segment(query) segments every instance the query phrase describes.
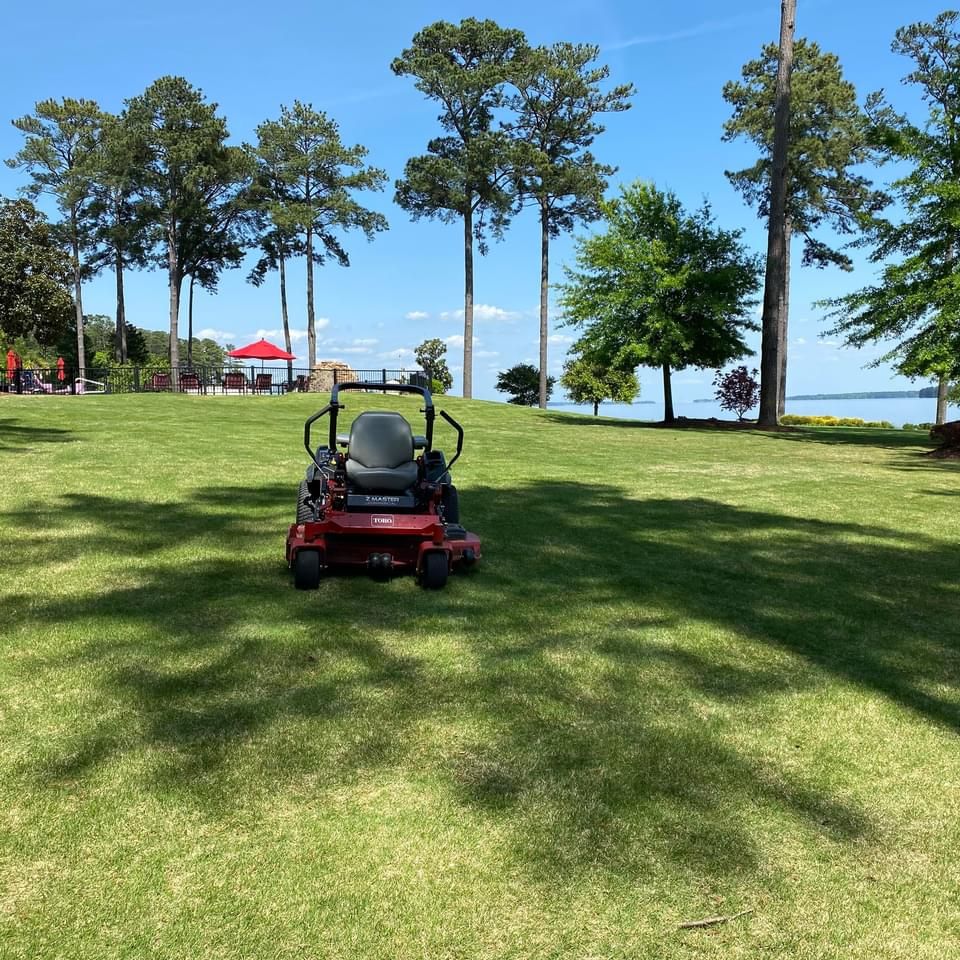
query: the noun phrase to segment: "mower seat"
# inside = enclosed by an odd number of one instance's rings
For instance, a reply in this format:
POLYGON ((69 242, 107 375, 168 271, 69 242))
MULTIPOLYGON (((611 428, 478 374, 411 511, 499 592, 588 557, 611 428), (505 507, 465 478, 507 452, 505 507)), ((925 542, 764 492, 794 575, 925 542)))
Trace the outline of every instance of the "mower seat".
POLYGON ((374 491, 405 491, 417 481, 418 467, 414 459, 414 443, 411 427, 401 414, 389 412, 363 412, 355 419, 351 427, 346 464, 347 479, 362 489, 374 491))

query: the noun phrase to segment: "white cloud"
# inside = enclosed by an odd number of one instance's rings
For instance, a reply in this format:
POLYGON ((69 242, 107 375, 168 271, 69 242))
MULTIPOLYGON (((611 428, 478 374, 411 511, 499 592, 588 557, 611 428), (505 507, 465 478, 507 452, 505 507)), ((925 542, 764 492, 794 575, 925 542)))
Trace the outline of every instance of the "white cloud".
MULTIPOLYGON (((452 347, 463 347, 465 342, 463 335, 452 335, 444 339, 444 343, 452 347)), ((478 337, 474 336, 473 339, 474 348, 483 342, 478 337)))
POLYGON ((416 310, 408 312, 404 316, 405 319, 414 321, 428 319, 430 314, 427 312, 416 310))
POLYGON ((548 337, 548 343, 555 344, 570 344, 574 342, 574 338, 568 335, 559 333, 557 334, 553 334, 548 337))
POLYGON ((807 342, 805 338, 799 337, 795 339, 794 343, 797 345, 805 345, 807 342))
POLYGON ((381 358, 400 361, 409 358, 413 358, 415 352, 411 349, 405 348, 398 348, 391 350, 382 352, 377 355, 381 358))
MULTIPOLYGON (((493 305, 483 304, 475 304, 473 313, 475 321, 487 321, 510 322, 519 318, 521 314, 515 311, 509 311, 493 305)), ((458 310, 441 312, 440 318, 444 320, 464 319, 464 313, 463 308, 458 310)))
POLYGON ((837 348, 840 346, 839 342, 831 340, 820 339, 817 341, 818 345, 827 347, 832 348, 837 348))
MULTIPOLYGON (((255 339, 281 340, 283 337, 283 329, 257 329, 255 339)), ((295 343, 307 339, 307 330, 291 329, 290 334, 291 342, 295 343)), ((326 318, 317 318, 315 325, 317 331, 324 328, 331 322, 326 318)))
POLYGON ((365 355, 373 352, 370 347, 354 347, 342 347, 336 348, 339 353, 344 354, 365 355))
POLYGON ((355 338, 352 342, 352 346, 376 346, 380 341, 376 338, 355 338))
POLYGON ((212 328, 204 328, 194 335, 199 339, 210 339, 220 341, 234 341, 236 338, 236 334, 232 332, 223 331, 212 328))
POLYGON ((730 30, 755 19, 755 14, 741 14, 730 18, 707 20, 700 23, 667 32, 644 34, 635 36, 604 45, 607 50, 616 50, 637 46, 652 45, 708 35, 730 30))
POLYGON ((475 359, 486 359, 495 357, 499 356, 499 351, 482 350, 474 351, 473 355, 475 359))

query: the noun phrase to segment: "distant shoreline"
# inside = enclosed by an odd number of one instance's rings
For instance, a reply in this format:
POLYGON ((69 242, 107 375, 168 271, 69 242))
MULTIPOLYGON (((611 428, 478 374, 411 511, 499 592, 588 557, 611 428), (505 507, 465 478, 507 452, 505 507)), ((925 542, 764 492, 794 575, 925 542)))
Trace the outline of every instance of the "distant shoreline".
MULTIPOLYGON (((844 400, 898 399, 910 399, 936 397, 935 391, 929 395, 918 389, 907 391, 883 391, 804 395, 797 395, 785 397, 787 401, 811 401, 844 400)), ((711 403, 716 402, 715 398, 702 398, 692 401, 696 403, 711 403)))
MULTIPOLYGON (((578 403, 574 401, 548 401, 548 407, 565 406, 592 406, 588 403, 578 403)), ((651 400, 635 400, 630 403, 617 403, 618 406, 645 405, 655 405, 658 401, 651 400)), ((599 404, 602 407, 610 402, 609 401, 604 401, 599 404)))

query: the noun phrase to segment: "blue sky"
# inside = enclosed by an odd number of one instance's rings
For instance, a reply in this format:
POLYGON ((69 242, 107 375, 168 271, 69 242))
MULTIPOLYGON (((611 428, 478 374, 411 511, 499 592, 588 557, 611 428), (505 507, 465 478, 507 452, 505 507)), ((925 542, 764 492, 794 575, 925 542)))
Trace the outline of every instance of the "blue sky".
MULTIPOLYGON (((348 360, 355 368, 412 365, 411 349, 428 336, 450 342, 449 362, 458 381, 462 353, 462 254, 457 227, 426 221, 414 223, 392 202, 392 185, 408 157, 421 152, 437 130, 437 109, 388 67, 418 29, 435 20, 486 17, 523 30, 534 44, 561 40, 598 43, 615 82, 633 82, 637 90, 632 110, 608 118, 607 131, 595 143, 595 154, 620 168, 610 186, 643 178, 675 191, 689 207, 708 196, 723 227, 744 227, 749 245, 765 250, 764 228, 728 184, 722 172, 749 164, 754 156, 746 144, 721 144, 722 125, 730 111, 721 96, 722 85, 779 32, 779 0, 689 0, 685 4, 592 0, 563 3, 376 2, 359 6, 309 2, 272 8, 244 0, 172 0, 161 6, 96 0, 83 3, 16 4, 4 14, 6 42, 0 65, 0 116, 6 120, 30 112, 36 99, 83 95, 114 111, 162 74, 182 74, 218 103, 235 142, 252 141, 256 125, 299 97, 338 120, 345 141, 368 146, 370 162, 388 170, 391 187, 369 201, 389 218, 391 229, 371 243, 349 237, 350 269, 328 266, 316 273, 321 358, 348 360)), ((476 262, 475 396, 493 399, 496 371, 537 356, 538 234, 533 212, 519 216, 503 240, 476 262)), ((836 54, 861 97, 882 86, 900 108, 917 109, 916 95, 899 85, 908 63, 889 51, 895 28, 909 21, 933 19, 944 7, 930 2, 799 0, 797 32, 836 54)), ((796 243, 792 291, 790 393, 912 387, 885 368, 864 369, 882 350, 845 350, 824 334, 812 302, 870 282, 873 268, 861 262, 853 274, 801 267, 796 243)), ((195 327, 240 345, 261 333, 279 339, 279 295, 275 277, 258 290, 245 282, 246 269, 224 275, 218 296, 197 293, 195 327)), ((166 280, 161 270, 128 276, 127 308, 130 321, 149 329, 167 328, 166 280)), ((710 395, 711 371, 687 370, 675 375, 675 396, 682 401, 710 395)), ((299 332, 305 329, 304 265, 300 261, 289 272, 291 324, 299 332)), ((93 280, 85 290, 85 312, 113 314, 113 277, 93 280)), ((550 372, 558 373, 572 333, 558 325, 552 332, 550 372)), ((0 157, 11 157, 19 148, 22 136, 7 122, 0 124, 0 157)), ((26 180, 22 172, 0 167, 0 195, 13 196, 26 180)), ((573 253, 570 238, 560 238, 552 247, 553 279, 573 253)), ((643 399, 656 400, 662 394, 655 371, 642 373, 643 399)), ((297 339, 294 351, 306 356, 305 339, 297 339)))

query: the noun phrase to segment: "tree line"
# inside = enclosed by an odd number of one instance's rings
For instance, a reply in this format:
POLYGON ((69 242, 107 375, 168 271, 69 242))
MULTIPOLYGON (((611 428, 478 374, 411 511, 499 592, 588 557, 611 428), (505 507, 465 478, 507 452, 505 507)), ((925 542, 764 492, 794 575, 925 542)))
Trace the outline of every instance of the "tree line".
MULTIPOLYGON (((762 273, 761 421, 776 422, 786 395, 790 245, 801 237, 804 266, 853 268, 849 248, 863 246, 883 269, 879 284, 827 303, 834 327, 852 345, 892 338, 896 346, 883 357, 908 376, 938 378, 942 411, 950 381, 960 378, 960 325, 951 291, 956 244, 955 188, 960 172, 959 126, 960 49, 955 12, 898 30, 892 48, 914 62, 904 82, 918 86, 929 113, 918 122, 897 113, 881 94, 870 95, 862 108, 836 57, 808 39, 793 39, 796 1, 784 0, 780 43, 767 45, 722 92, 731 109, 722 139, 746 138, 758 150, 755 164, 726 176, 770 228, 766 266, 742 244, 742 232, 718 227, 708 204, 690 213, 673 193, 639 181, 606 200, 607 181, 617 169, 592 155, 603 115, 629 109, 632 84, 612 85, 594 44, 529 45, 523 33, 486 20, 439 21, 418 32, 390 66, 438 106, 438 133, 395 183, 395 202, 413 218, 436 218, 462 227, 464 267, 464 396, 472 394, 474 251, 483 252, 527 206, 540 218, 540 347, 537 401, 546 405, 550 240, 580 224, 603 219, 607 233, 582 239, 558 295, 565 322, 582 328, 563 382, 608 380, 619 397, 630 391, 629 375, 640 363, 662 369, 670 419, 670 370, 724 363, 742 356, 762 273), (865 164, 895 161, 907 172, 881 190, 864 174, 865 164)), ((286 347, 290 349, 286 268, 294 259, 304 259, 309 364, 316 363, 314 266, 350 263, 345 239, 353 232, 371 239, 388 227, 386 218, 360 201, 386 186, 387 173, 368 163, 366 147, 343 144, 336 121, 299 100, 256 128, 256 143, 231 146, 226 121, 203 93, 181 77, 162 77, 113 115, 89 99, 46 100, 12 123, 24 134, 24 146, 8 163, 29 173, 26 198, 53 197, 61 219, 50 226, 25 200, 0 204, 0 228, 30 236, 54 290, 34 290, 16 292, 16 270, 0 265, 0 324, 8 335, 28 327, 42 337, 66 309, 62 285, 69 284, 79 363, 84 366, 82 283, 104 269, 116 276, 115 355, 127 359, 123 272, 150 266, 167 271, 171 368, 180 368, 180 302, 187 293, 186 364, 192 364, 194 286, 214 291, 224 270, 239 267, 252 249, 259 253, 248 279, 257 285, 277 271, 286 347)))

